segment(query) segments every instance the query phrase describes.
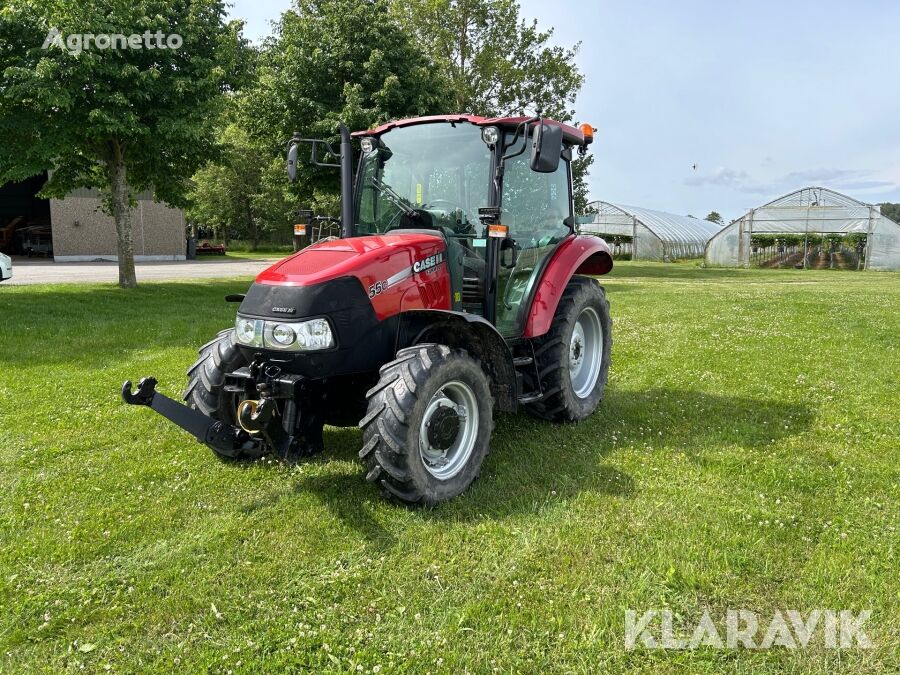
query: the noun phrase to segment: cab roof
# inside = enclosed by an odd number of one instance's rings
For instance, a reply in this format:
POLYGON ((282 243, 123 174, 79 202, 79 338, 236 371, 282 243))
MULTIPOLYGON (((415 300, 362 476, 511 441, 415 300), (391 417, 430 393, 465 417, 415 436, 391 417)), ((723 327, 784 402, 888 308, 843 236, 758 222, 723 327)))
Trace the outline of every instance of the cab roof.
MULTIPOLYGON (((421 124, 445 122, 467 122, 479 126, 496 126, 506 128, 514 128, 530 118, 525 116, 509 117, 486 117, 469 114, 456 114, 454 115, 443 115, 427 116, 390 121, 373 129, 353 132, 352 136, 357 137, 369 136, 376 137, 396 128, 421 124)), ((564 139, 567 143, 577 145, 586 145, 584 135, 581 129, 550 119, 544 118, 543 123, 556 126, 562 129, 564 139)))

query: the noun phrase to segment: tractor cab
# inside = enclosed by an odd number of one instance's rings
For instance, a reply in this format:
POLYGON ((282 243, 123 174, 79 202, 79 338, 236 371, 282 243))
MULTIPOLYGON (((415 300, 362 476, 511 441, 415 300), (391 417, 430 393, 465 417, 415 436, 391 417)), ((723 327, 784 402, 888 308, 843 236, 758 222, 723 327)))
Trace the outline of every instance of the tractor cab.
POLYGON ((355 235, 384 235, 402 229, 436 230, 447 240, 449 273, 453 281, 452 308, 482 315, 506 337, 522 335, 524 319, 519 311, 541 269, 541 264, 562 240, 572 235, 574 223, 570 165, 573 145, 584 147, 585 132, 557 124, 519 118, 492 120, 470 116, 419 120, 390 124, 359 135, 362 153, 356 178, 354 217, 355 235))

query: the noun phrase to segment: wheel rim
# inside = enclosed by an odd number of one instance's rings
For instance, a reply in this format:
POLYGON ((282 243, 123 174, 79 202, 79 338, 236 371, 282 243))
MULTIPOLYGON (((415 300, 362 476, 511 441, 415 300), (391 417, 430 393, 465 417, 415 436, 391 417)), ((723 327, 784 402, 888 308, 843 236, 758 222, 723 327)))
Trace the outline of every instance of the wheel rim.
POLYGON ((473 390, 466 384, 460 381, 451 381, 440 388, 428 403, 420 426, 419 443, 419 454, 424 467, 431 475, 440 480, 447 480, 458 474, 464 468, 472 454, 476 441, 479 418, 477 403, 473 390))
POLYGON ((571 385, 576 396, 581 399, 589 397, 594 390, 599 376, 603 353, 603 334, 599 316, 594 308, 587 307, 580 314, 575 324, 570 341, 569 350, 569 370, 571 385))

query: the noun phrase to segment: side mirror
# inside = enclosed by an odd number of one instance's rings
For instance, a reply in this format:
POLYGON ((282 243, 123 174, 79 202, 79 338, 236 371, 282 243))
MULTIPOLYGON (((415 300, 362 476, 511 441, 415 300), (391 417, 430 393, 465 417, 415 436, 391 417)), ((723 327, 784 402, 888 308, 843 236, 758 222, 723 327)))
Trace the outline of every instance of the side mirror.
POLYGON ((532 137, 532 149, 530 161, 531 170, 541 173, 554 173, 558 167, 562 150, 562 130, 559 126, 540 123, 534 130, 532 137))
POLYGON ((291 141, 287 157, 287 173, 290 181, 296 181, 297 167, 299 133, 295 133, 291 141))

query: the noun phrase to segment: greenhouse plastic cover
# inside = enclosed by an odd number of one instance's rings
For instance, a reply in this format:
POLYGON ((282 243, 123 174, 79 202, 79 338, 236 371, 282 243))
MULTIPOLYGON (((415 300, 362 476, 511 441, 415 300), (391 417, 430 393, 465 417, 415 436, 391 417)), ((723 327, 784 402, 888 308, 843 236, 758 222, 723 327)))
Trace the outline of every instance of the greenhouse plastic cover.
POLYGON ((721 226, 711 222, 687 216, 683 216, 640 207, 614 204, 600 201, 590 204, 598 210, 591 222, 582 226, 583 231, 589 232, 593 231, 612 234, 631 235, 635 218, 664 243, 675 244, 695 244, 704 245, 710 238, 721 230, 721 226))
POLYGON ((731 223, 708 243, 706 256, 708 264, 747 265, 749 260, 749 239, 753 234, 804 233, 820 234, 837 233, 870 233, 870 241, 867 251, 867 269, 900 269, 900 226, 881 214, 879 207, 864 203, 824 187, 807 187, 788 194, 749 212, 731 223))

